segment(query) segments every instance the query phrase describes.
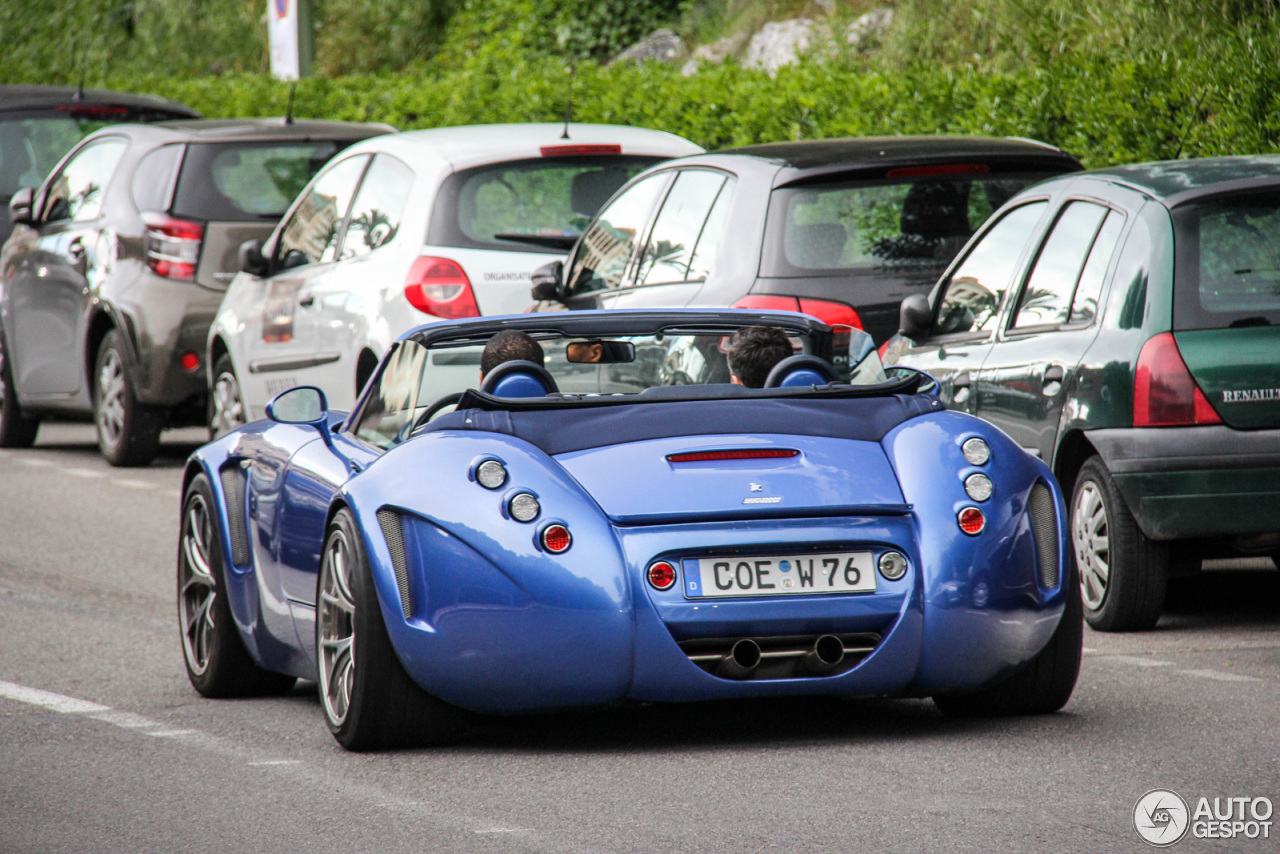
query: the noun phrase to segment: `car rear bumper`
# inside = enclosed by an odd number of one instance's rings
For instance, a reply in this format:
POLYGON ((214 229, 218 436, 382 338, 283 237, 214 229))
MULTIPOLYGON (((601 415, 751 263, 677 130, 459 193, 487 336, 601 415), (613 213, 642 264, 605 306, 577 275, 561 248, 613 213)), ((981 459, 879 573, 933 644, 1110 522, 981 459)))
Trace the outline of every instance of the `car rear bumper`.
POLYGON ((1224 425, 1157 428, 1117 428, 1089 431, 1086 435, 1102 457, 1143 533, 1156 541, 1280 532, 1280 430, 1240 431, 1224 425))

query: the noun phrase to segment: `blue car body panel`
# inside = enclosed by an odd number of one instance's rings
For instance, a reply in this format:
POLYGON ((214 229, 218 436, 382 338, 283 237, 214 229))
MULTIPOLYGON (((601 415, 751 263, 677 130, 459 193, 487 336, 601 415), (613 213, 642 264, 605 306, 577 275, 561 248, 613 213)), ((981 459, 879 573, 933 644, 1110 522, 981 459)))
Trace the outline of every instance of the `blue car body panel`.
POLYGON ((391 643, 407 673, 429 693, 468 710, 505 712, 638 701, 676 701, 790 695, 924 695, 977 689, 1014 671, 1045 647, 1067 600, 1069 548, 1063 497, 1048 468, 986 422, 944 408, 928 393, 849 399, 805 397, 801 395, 700 402, 604 403, 592 410, 472 408, 441 417, 412 438, 382 453, 350 436, 335 413, 326 427, 258 421, 196 451, 186 477, 203 470, 215 492, 231 610, 251 656, 265 668, 315 679, 315 585, 326 526, 338 507, 347 507, 358 522, 391 643), (799 550, 901 552, 909 567, 900 580, 878 577, 875 592, 723 598, 690 596, 683 577, 663 592, 646 583, 646 567, 659 558, 673 563, 727 553, 755 556, 787 555, 799 550), (840 673, 765 679, 726 679, 695 663, 690 644, 722 638, 828 635, 874 638, 870 653, 840 673), (1028 505, 1037 483, 1052 496, 1054 565, 1041 568, 1028 505), (975 537, 961 531, 956 515, 975 503, 965 492, 964 477, 979 471, 990 477, 996 493, 982 505, 987 527, 975 537), (797 453, 784 458, 672 462, 667 456, 699 450, 783 448, 797 453), (379 512, 397 518, 406 556, 406 577, 399 581, 379 512), (503 487, 486 490, 475 481, 475 466, 484 459, 501 460, 509 475, 503 487), (515 492, 531 492, 543 508, 534 522, 516 522, 506 507, 515 492), (572 531, 572 548, 555 556, 540 545, 540 532, 554 522, 572 531), (967 462, 960 445, 973 436, 988 442, 992 459, 980 468, 967 462), (237 563, 233 534, 238 523, 247 538, 249 560, 237 563), (227 483, 242 482, 243 500, 229 501, 227 483))

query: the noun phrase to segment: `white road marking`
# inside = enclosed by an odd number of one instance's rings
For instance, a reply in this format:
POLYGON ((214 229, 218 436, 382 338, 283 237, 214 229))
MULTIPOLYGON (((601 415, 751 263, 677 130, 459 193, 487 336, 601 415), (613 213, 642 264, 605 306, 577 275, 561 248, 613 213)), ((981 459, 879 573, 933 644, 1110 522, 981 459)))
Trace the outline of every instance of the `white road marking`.
POLYGON ((55 463, 49 460, 36 457, 14 457, 22 464, 32 467, 53 467, 55 463))
POLYGON ((156 485, 150 482, 136 479, 118 478, 111 482, 123 486, 139 489, 153 489, 156 485))
POLYGON ((0 696, 62 713, 81 714, 111 711, 110 707, 4 681, 0 681, 0 696))
POLYGON ((159 728, 162 724, 133 713, 115 710, 111 710, 89 715, 93 719, 103 721, 126 729, 136 729, 159 728))
POLYGON ((1235 682, 1262 682, 1260 678, 1216 670, 1206 669, 1198 670, 1177 670, 1178 673, 1192 676, 1220 681, 1235 682))
POLYGON ((84 478, 102 478, 106 477, 106 473, 100 471, 77 468, 65 468, 64 472, 73 476, 84 478))
POLYGON ((272 766, 302 764, 301 760, 293 760, 283 759, 281 760, 268 760, 248 762, 247 765, 251 767, 272 766))
POLYGON ((1125 655, 1105 655, 1098 657, 1102 660, 1113 661, 1140 667, 1159 667, 1172 666, 1174 662, 1137 656, 1125 655))

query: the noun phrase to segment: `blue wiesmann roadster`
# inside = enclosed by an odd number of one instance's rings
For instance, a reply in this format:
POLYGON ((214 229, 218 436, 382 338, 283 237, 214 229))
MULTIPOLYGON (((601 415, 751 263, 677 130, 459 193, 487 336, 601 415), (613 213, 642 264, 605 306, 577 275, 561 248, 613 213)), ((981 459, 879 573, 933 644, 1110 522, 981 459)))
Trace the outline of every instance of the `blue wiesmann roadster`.
POLYGON ((351 414, 328 412, 320 389, 298 387, 275 398, 264 419, 198 449, 186 467, 178 566, 179 611, 188 677, 200 694, 219 697, 289 690, 296 678, 317 680, 326 722, 343 747, 361 749, 446 741, 459 733, 466 711, 498 713, 634 701, 686 701, 786 695, 930 696, 946 714, 1052 713, 1068 701, 1079 670, 1082 624, 1060 490, 1048 468, 988 423, 943 407, 926 376, 908 369, 883 371, 866 335, 789 312, 683 311, 583 312, 472 319, 420 327, 392 346, 351 414), (729 335, 746 324, 781 328, 796 352, 776 365, 763 389, 730 384, 724 349, 729 335), (541 342, 546 363, 507 362, 480 379, 480 355, 491 334, 515 327, 541 342))

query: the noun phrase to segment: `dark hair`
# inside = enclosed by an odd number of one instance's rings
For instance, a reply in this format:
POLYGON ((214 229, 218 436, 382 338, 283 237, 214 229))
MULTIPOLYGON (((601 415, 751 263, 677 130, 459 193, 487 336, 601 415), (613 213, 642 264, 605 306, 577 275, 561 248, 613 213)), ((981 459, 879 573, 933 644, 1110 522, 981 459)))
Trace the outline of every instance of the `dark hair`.
POLYGON ((751 326, 738 329, 731 337, 725 351, 730 371, 747 387, 762 388, 770 371, 781 360, 793 354, 793 347, 787 335, 781 329, 759 326, 751 326))
POLYGON ((507 361, 520 360, 530 361, 541 366, 544 362, 544 352, 540 344, 525 332, 514 330, 504 330, 493 335, 486 345, 481 357, 481 375, 487 374, 494 368, 507 361))

